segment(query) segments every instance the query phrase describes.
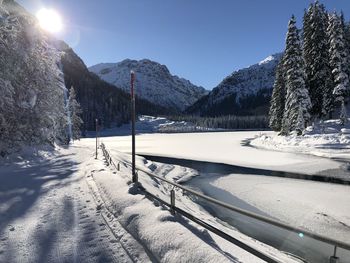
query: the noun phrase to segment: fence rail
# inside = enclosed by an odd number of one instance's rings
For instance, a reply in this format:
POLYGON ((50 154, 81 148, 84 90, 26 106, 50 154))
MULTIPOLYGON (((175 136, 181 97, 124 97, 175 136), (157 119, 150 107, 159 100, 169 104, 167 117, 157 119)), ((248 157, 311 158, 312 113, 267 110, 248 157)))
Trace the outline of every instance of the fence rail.
MULTIPOLYGON (((210 197, 179 184, 157 175, 142 168, 138 167, 135 169, 144 173, 150 177, 157 179, 180 189, 193 195, 201 198, 209 202, 245 216, 249 217, 286 230, 309 237, 328 244, 334 247, 334 254, 330 258, 330 263, 337 262, 336 252, 337 254, 337 248, 342 248, 350 251, 350 244, 348 243, 331 238, 300 228, 254 213, 229 204, 210 197)), ((212 230, 216 228, 210 225, 209 225, 198 218, 191 219, 195 217, 191 215, 175 206, 175 196, 171 193, 171 202, 170 204, 162 200, 143 189, 147 192, 147 194, 167 205, 173 210, 179 212, 188 218, 198 223, 197 221, 202 222, 204 227, 218 234, 218 231, 227 236, 227 234, 218 229, 212 230)), ((234 237, 228 236, 231 238, 223 237, 227 240, 239 246, 262 259, 268 262, 280 262, 275 259, 262 253, 253 248, 248 246, 250 248, 243 247, 233 241, 234 237)), ((132 167, 127 161, 119 160, 117 166, 114 162, 104 144, 101 142, 101 147, 105 156, 107 161, 111 164, 118 170, 120 170, 120 163, 122 163, 126 166, 132 167)))

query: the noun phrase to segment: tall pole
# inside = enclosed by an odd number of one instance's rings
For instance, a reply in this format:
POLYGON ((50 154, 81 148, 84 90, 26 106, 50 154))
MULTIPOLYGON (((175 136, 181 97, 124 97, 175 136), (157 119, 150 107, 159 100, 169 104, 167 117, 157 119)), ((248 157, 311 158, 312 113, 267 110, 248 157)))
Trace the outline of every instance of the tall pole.
POLYGON ((95 121, 96 135, 96 144, 95 155, 95 159, 97 159, 98 153, 98 120, 96 117, 95 121))
POLYGON ((135 94, 134 90, 135 74, 132 70, 131 72, 131 105, 131 112, 132 130, 132 179, 133 183, 134 183, 138 182, 138 178, 135 167, 135 124, 135 114, 136 116, 135 107, 135 94))

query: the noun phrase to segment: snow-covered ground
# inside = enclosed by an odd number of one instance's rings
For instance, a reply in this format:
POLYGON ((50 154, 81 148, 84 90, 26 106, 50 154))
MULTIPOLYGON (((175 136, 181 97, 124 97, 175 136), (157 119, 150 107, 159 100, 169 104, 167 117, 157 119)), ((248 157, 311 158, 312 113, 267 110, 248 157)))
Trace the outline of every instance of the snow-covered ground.
MULTIPOLYGON (((151 261, 174 262, 215 262, 260 262, 260 260, 241 249, 179 216, 174 216, 164 207, 145 198, 142 194, 138 194, 130 181, 130 168, 122 166, 121 173, 103 163, 102 151, 94 160, 95 139, 91 138, 78 141, 67 149, 60 149, 54 152, 41 149, 35 157, 13 158, 2 163, 0 173, 0 262, 55 262, 59 261, 86 262, 140 262, 151 261)), ((195 186, 209 195, 226 202, 314 231, 320 232, 348 242, 350 220, 347 214, 350 193, 349 186, 338 185, 291 179, 238 174, 222 176, 205 175, 186 167, 149 161, 142 157, 137 157, 137 165, 176 182, 199 183, 195 186)), ((141 134, 136 137, 137 153, 231 164, 248 167, 304 173, 329 175, 331 171, 343 171, 347 177, 345 164, 329 159, 315 156, 267 150, 246 146, 246 140, 255 136, 257 132, 228 132, 224 133, 157 134, 141 134)), ((232 215, 212 208, 208 209, 176 189, 176 205, 194 214, 235 237, 268 254, 278 258, 283 262, 295 262, 291 257, 238 231, 231 222, 232 215), (217 217, 213 216, 212 211, 219 213, 217 217)), ((130 161, 130 136, 101 137, 115 160, 130 161)), ((140 180, 146 189, 163 199, 168 200, 170 187, 139 172, 140 180)), ((297 236, 288 237, 297 248, 304 245, 297 236)), ((249 225, 251 231, 261 225, 249 225)), ((267 236, 274 238, 274 231, 270 231, 267 236)), ((277 233, 277 238, 284 238, 284 234, 277 233)), ((314 247, 307 244, 312 249, 320 249, 319 245, 314 247)), ((323 250, 328 255, 331 247, 323 250)))
MULTIPOLYGON (((142 259, 146 254, 144 250, 140 249, 133 251, 127 248, 126 244, 134 244, 140 246, 138 242, 126 235, 123 241, 118 235, 111 231, 99 208, 100 202, 93 197, 87 183, 88 172, 101 162, 93 160, 93 154, 90 148, 79 146, 75 146, 68 149, 60 149, 56 151, 47 152, 41 151, 37 157, 29 159, 28 154, 22 162, 3 164, 0 169, 0 262, 134 262, 138 258, 142 259)), ((119 233, 123 233, 123 228, 119 227, 119 233)))
MULTIPOLYGON (((136 192, 134 186, 130 182, 130 169, 123 167, 122 172, 116 173, 105 165, 101 151, 96 161, 94 157, 95 140, 91 139, 84 139, 65 149, 48 152, 43 150, 35 157, 16 158, 1 165, 0 176, 0 262, 152 262, 260 262, 262 261, 243 250, 202 229, 179 216, 173 216, 167 209, 152 202, 136 192)), ((235 234, 251 242, 267 253, 278 258, 283 262, 295 262, 295 260, 273 248, 255 241, 235 231, 235 234)), ((163 186, 153 182, 152 189, 159 194, 165 194, 163 186)), ((129 158, 120 153, 119 158, 129 158)), ((190 201, 188 206, 193 207, 190 201)), ((203 212, 208 217, 209 213, 203 212)))
MULTIPOLYGON (((138 165, 146 167, 158 174, 175 181, 184 182, 191 178, 190 184, 206 194, 221 200, 264 215, 278 219, 290 224, 332 237, 339 240, 348 241, 350 237, 349 227, 350 221, 347 211, 349 202, 350 190, 348 186, 285 178, 281 178, 242 174, 227 175, 199 174, 198 171, 177 165, 152 162, 143 159, 138 161, 138 165)), ((245 144, 246 140, 255 136, 257 132, 229 132, 225 133, 158 134, 144 134, 136 136, 137 153, 141 155, 160 156, 230 164, 261 169, 312 174, 318 174, 326 176, 339 177, 349 181, 350 175, 346 164, 330 159, 309 155, 268 150, 255 148, 245 144)), ((250 228, 247 232, 254 231, 261 235, 266 235, 265 239, 274 243, 273 239, 279 240, 276 245, 285 250, 288 242, 289 249, 294 247, 296 251, 301 246, 310 250, 321 251, 315 255, 323 259, 328 257, 331 253, 331 246, 317 244, 317 241, 306 239, 300 240, 289 233, 278 232, 272 228, 264 228, 245 218, 245 228, 250 228)), ((130 162, 130 156, 124 156, 118 151, 130 152, 130 137, 111 137, 102 139, 114 156, 130 162)), ((219 218, 227 220, 234 217, 225 211, 211 206, 208 211, 215 211, 219 218)), ((186 208, 198 213, 198 209, 189 206, 183 198, 177 197, 186 204, 186 208)), ((219 223, 210 219, 210 216, 201 214, 201 218, 205 218, 215 225, 219 223)), ((267 133, 273 136, 273 131, 267 133)), ((166 194, 163 198, 168 198, 166 194)))
POLYGON ((263 215, 267 215, 287 223, 291 225, 306 229, 316 233, 321 233, 326 236, 346 242, 350 240, 350 218, 347 208, 350 201, 350 187, 346 185, 331 184, 325 183, 286 178, 266 177, 265 176, 241 174, 231 174, 224 176, 199 176, 190 184, 199 187, 212 196, 243 208, 263 215), (223 190, 231 195, 221 195, 223 190), (237 198, 242 201, 237 203, 237 198))
POLYGON ((262 133, 253 140, 251 141, 251 145, 261 148, 280 151, 310 154, 323 157, 350 160, 350 118, 348 124, 345 126, 340 126, 338 120, 330 120, 323 123, 308 127, 302 136, 298 136, 294 134, 287 136, 280 136, 276 133, 262 133))

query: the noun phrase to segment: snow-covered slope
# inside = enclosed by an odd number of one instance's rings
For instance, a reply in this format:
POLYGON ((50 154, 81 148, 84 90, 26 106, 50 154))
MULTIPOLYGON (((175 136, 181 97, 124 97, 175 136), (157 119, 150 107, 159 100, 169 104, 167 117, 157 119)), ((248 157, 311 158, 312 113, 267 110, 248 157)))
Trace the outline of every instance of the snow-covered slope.
POLYGON ((226 78, 205 97, 200 100, 192 106, 187 109, 188 113, 195 113, 203 115, 210 115, 241 114, 245 115, 250 113, 257 108, 262 107, 261 113, 265 113, 272 91, 275 75, 276 68, 282 56, 282 53, 278 53, 268 57, 260 62, 249 67, 234 72, 226 78))
POLYGON ((236 100, 238 103, 240 99, 244 97, 252 94, 256 94, 259 90, 266 89, 271 89, 273 85, 275 76, 275 70, 278 63, 281 57, 281 53, 268 57, 262 61, 247 68, 239 70, 233 73, 229 76, 224 79, 216 88, 214 88, 211 94, 211 100, 213 103, 217 103, 223 100, 226 96, 237 93, 236 100))
POLYGON ((258 148, 266 149, 275 151, 292 152, 314 155, 324 157, 329 157, 335 159, 341 159, 346 160, 346 169, 350 171, 350 118, 345 126, 340 124, 340 120, 334 119, 321 122, 316 122, 311 126, 307 127, 303 133, 303 136, 297 136, 297 134, 293 133, 287 136, 279 136, 278 133, 268 134, 261 134, 251 141, 251 145, 258 148))
POLYGON ((183 110, 192 104, 207 93, 204 88, 196 86, 187 80, 171 74, 166 66, 150 60, 144 59, 139 61, 127 59, 117 63, 106 63, 98 64, 89 68, 90 71, 95 73, 102 79, 128 92, 130 88, 130 71, 133 70, 136 74, 136 94, 140 97, 162 106, 178 110, 183 110))

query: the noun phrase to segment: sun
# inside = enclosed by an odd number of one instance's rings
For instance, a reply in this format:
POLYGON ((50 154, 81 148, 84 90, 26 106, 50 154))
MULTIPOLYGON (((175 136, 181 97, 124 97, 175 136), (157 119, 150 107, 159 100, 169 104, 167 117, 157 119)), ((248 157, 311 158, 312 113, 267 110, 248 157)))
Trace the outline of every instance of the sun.
POLYGON ((63 27, 63 25, 61 17, 55 10, 43 8, 37 12, 36 16, 38 20, 40 25, 43 29, 48 31, 52 33, 56 33, 61 31, 63 27))

